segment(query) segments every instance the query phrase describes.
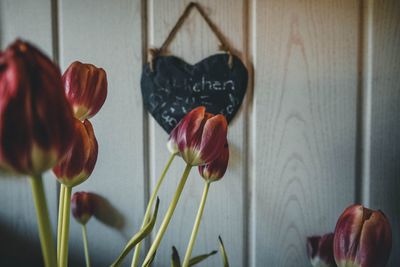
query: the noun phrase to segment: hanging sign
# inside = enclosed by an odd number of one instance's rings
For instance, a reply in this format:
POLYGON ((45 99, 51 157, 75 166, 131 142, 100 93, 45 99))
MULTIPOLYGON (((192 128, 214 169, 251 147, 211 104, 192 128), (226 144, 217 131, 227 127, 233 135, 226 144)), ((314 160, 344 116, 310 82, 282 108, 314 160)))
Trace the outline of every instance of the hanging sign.
POLYGON ((149 62, 144 65, 141 81, 141 87, 144 104, 146 108, 165 131, 169 133, 183 117, 186 113, 199 106, 205 106, 207 112, 215 114, 224 114, 230 123, 240 107, 245 95, 248 79, 248 73, 246 67, 239 58, 233 55, 227 47, 225 40, 199 6, 195 3, 191 3, 187 8, 163 45, 159 50, 150 50, 149 62), (193 6, 197 8, 225 48, 226 52, 213 55, 206 58, 194 65, 190 65, 178 57, 162 55, 193 6))

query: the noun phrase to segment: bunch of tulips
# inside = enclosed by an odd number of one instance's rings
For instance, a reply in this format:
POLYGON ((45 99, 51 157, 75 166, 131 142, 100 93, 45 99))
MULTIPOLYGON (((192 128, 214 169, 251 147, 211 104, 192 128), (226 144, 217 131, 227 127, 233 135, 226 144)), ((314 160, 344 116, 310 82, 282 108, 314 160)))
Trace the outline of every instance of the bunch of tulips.
POLYGON ((85 64, 78 62, 73 62, 62 76, 59 69, 46 55, 29 43, 17 40, 0 54, 0 166, 2 170, 21 176, 28 176, 31 183, 33 199, 36 211, 42 251, 45 266, 68 266, 68 246, 71 194, 72 188, 84 182, 91 174, 96 164, 98 152, 98 146, 93 127, 89 119, 97 113, 105 102, 107 91, 107 80, 105 71, 90 64, 85 64), (60 184, 60 193, 57 242, 57 253, 54 245, 45 194, 43 187, 42 174, 51 168, 60 184))
POLYGON ((350 205, 338 219, 334 233, 329 233, 322 236, 312 236, 307 239, 307 250, 310 261, 314 267, 383 267, 387 264, 390 254, 392 243, 392 236, 390 223, 385 215, 382 211, 377 211, 366 208, 361 205, 350 205))
MULTIPOLYGON (((0 168, 4 171, 30 178, 44 263, 46 267, 68 267, 68 246, 71 205, 73 216, 82 226, 86 265, 90 265, 86 228, 86 224, 97 208, 92 192, 76 192, 71 198, 72 188, 77 186, 89 178, 96 164, 98 152, 98 146, 93 127, 89 119, 97 113, 104 103, 107 95, 107 78, 104 70, 93 65, 76 62, 72 63, 62 76, 58 67, 36 47, 18 39, 0 54, 0 168), (54 243, 42 178, 42 174, 51 168, 60 184, 57 247, 54 243)), ((171 155, 150 197, 141 228, 126 245, 112 266, 119 266, 128 253, 135 248, 131 266, 138 266, 142 241, 152 230, 155 224, 159 202, 157 194, 172 162, 179 155, 186 163, 181 179, 151 246, 141 266, 149 266, 153 259, 171 219, 191 170, 195 165, 204 181, 204 190, 182 266, 190 266, 217 252, 213 252, 192 258, 191 256, 211 183, 222 178, 227 168, 229 157, 229 151, 227 139, 227 122, 224 116, 207 113, 204 107, 198 107, 189 112, 172 131, 168 143, 171 155)), ((173 266, 181 266, 178 252, 174 247, 171 261, 173 266)), ((229 265, 221 237, 219 238, 224 267, 229 265)))

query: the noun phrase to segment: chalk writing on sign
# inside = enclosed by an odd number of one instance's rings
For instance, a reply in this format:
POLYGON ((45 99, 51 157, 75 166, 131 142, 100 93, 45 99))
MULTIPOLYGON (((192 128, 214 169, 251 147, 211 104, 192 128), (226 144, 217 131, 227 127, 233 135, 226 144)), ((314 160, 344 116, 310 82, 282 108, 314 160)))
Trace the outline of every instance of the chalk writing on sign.
POLYGON ((247 70, 239 58, 234 56, 232 66, 227 65, 228 57, 226 54, 218 54, 209 57, 194 65, 190 65, 178 58, 173 56, 158 56, 155 61, 154 70, 152 72, 146 64, 142 77, 141 86, 144 103, 148 110, 162 127, 169 133, 181 119, 186 114, 194 108, 200 106, 205 106, 207 111, 214 114, 224 114, 229 122, 237 112, 242 102, 247 86, 247 70))

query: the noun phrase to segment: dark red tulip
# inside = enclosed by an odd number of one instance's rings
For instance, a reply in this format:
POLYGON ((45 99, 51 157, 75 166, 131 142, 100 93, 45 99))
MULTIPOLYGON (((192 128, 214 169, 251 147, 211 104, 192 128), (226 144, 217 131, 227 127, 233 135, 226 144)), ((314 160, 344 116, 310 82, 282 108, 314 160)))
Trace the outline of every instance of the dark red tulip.
POLYGON ((94 213, 95 205, 95 200, 90 192, 83 192, 78 192, 74 193, 71 199, 71 207, 72 213, 75 219, 80 223, 84 225, 87 223, 94 213))
POLYGON ((185 116, 171 133, 170 138, 170 142, 174 143, 178 149, 180 154, 187 164, 194 166, 203 165, 216 159, 222 151, 226 141, 227 135, 227 121, 223 115, 213 115, 205 111, 205 107, 202 106, 194 109, 185 116))
POLYGON ((0 164, 2 168, 18 173, 32 176, 37 175, 53 167, 64 155, 70 146, 73 133, 73 116, 72 111, 66 99, 59 69, 53 64, 49 58, 29 43, 18 40, 0 54, 0 164))
POLYGON ((334 234, 330 233, 322 236, 314 236, 307 238, 307 250, 308 256, 313 267, 318 267, 336 267, 336 265, 333 253, 333 244, 334 234))
POLYGON ((224 175, 226 171, 228 165, 229 157, 229 149, 227 141, 220 155, 214 160, 204 165, 198 166, 199 172, 202 177, 207 181, 213 182, 218 180, 222 178, 224 175))
POLYGON ((98 68, 91 64, 85 64, 75 60, 68 68, 65 72, 62 77, 67 97, 73 109, 76 118, 83 120, 93 117, 100 109, 104 103, 107 95, 107 78, 106 73, 102 68, 98 68))
POLYGON ((86 180, 91 174, 94 168, 97 159, 98 151, 98 144, 91 124, 88 119, 83 122, 75 118, 75 134, 73 140, 73 144, 70 149, 66 154, 66 155, 53 169, 53 171, 60 182, 68 186, 75 186, 86 180))
POLYGON ((352 205, 346 209, 340 217, 336 225, 334 241, 334 254, 336 262, 339 267, 349 266, 362 267, 383 267, 387 264, 391 249, 392 243, 392 236, 390 223, 383 212, 368 209, 360 205, 352 205))

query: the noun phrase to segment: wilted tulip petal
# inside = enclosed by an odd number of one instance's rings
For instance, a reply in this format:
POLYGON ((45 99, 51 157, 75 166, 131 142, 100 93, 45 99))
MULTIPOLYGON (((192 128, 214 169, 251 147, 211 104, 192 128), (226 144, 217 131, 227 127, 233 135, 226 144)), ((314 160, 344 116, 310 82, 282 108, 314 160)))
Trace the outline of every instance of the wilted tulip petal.
POLYGON ((333 250, 333 244, 334 234, 330 233, 323 236, 314 236, 307 238, 307 250, 308 256, 313 267, 335 267, 337 266, 334 259, 333 250))
POLYGON ((222 178, 224 175, 226 171, 228 165, 229 157, 229 149, 227 141, 222 151, 218 157, 214 160, 198 167, 200 175, 207 181, 213 182, 218 180, 222 178))
POLYGON ((93 117, 100 109, 104 103, 107 95, 107 78, 106 73, 102 68, 98 68, 91 64, 85 64, 75 60, 68 68, 63 75, 62 78, 64 84, 66 95, 73 109, 76 118, 83 120, 93 117))
POLYGON ((68 186, 75 186, 86 180, 91 174, 94 168, 97 159, 98 151, 98 144, 91 124, 88 119, 83 122, 75 118, 75 129, 74 142, 67 154, 53 169, 53 171, 60 182, 68 186))
POLYGON ((0 164, 2 168, 21 174, 32 175, 37 175, 53 167, 64 155, 70 146, 73 133, 73 116, 72 111, 66 99, 59 69, 43 54, 37 49, 28 43, 18 40, 0 54, 0 164))
POLYGON ((349 266, 364 267, 383 267, 387 264, 391 249, 392 239, 391 227, 389 222, 383 212, 371 210, 366 208, 361 205, 352 205, 346 209, 340 217, 336 225, 334 241, 334 254, 336 262, 339 267, 349 266))
POLYGON ((171 147, 177 147, 183 159, 189 164, 193 166, 199 165, 203 165, 217 158, 221 152, 225 144, 227 133, 227 121, 223 115, 217 115, 215 116, 205 111, 205 107, 202 106, 194 109, 185 116, 171 133, 170 139, 171 147))
POLYGON ((72 213, 74 217, 78 222, 82 224, 86 224, 94 213, 95 206, 95 202, 93 197, 91 193, 87 192, 77 192, 75 193, 74 193, 71 199, 71 207, 72 213))

